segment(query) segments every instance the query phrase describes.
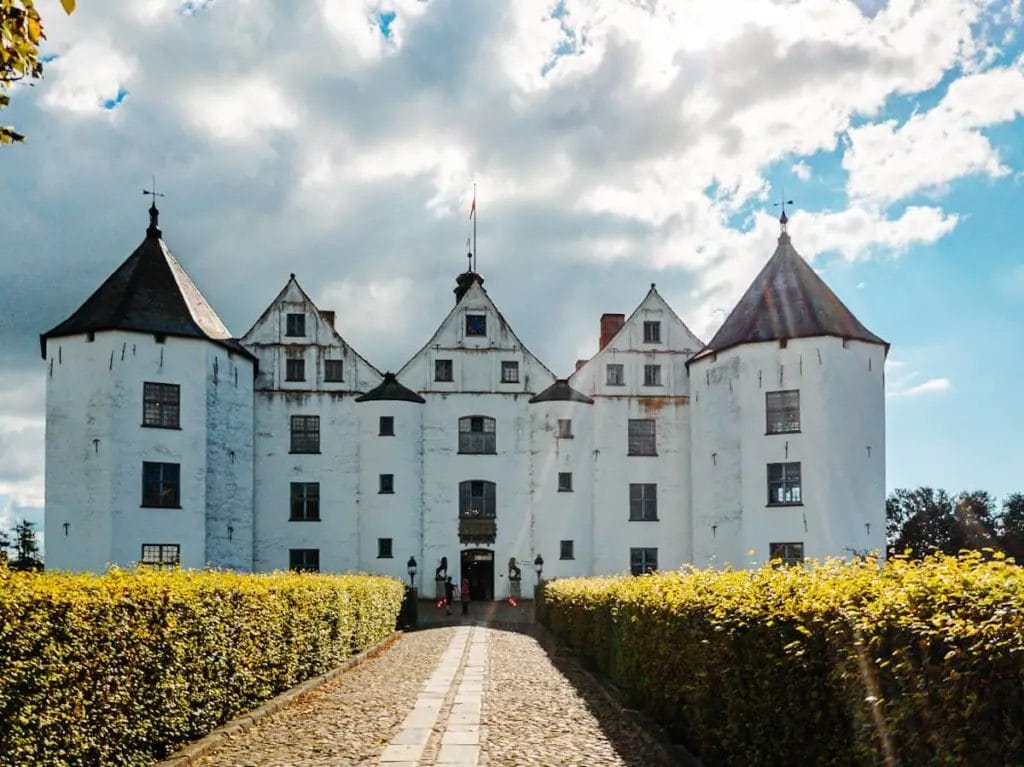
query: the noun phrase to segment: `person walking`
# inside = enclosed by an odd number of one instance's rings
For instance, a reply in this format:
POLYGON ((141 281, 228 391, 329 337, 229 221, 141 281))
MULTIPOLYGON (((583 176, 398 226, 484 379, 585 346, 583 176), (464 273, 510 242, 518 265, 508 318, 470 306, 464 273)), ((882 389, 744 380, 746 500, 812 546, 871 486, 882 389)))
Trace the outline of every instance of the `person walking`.
POLYGON ((464 579, 461 583, 461 594, 462 612, 463 616, 468 616, 469 605, 471 597, 470 584, 468 580, 464 579))
POLYGON ((447 576, 444 587, 445 589, 446 613, 448 615, 452 615, 451 607, 454 596, 454 585, 451 576, 447 576))

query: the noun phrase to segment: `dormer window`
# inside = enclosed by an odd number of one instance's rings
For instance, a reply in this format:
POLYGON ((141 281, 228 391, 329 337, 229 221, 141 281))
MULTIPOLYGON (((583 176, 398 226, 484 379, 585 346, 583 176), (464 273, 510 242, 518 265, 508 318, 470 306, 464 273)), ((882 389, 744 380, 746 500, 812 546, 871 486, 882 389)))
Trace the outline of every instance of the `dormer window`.
POLYGON ((660 321, 646 321, 643 323, 644 335, 644 343, 661 343, 661 325, 660 321))
POLYGON ((487 335, 486 330, 486 315, 482 314, 466 314, 466 336, 475 336, 484 337, 487 335))
POLYGON ((286 323, 286 336, 299 337, 305 336, 305 315, 301 313, 288 313, 286 323))

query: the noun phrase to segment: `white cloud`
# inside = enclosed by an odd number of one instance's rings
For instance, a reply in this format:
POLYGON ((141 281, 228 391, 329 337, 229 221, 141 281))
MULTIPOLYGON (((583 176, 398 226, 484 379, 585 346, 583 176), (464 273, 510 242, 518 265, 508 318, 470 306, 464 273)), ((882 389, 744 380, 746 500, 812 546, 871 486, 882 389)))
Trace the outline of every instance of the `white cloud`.
POLYGON ((921 383, 902 389, 889 390, 888 396, 895 397, 914 397, 926 394, 937 393, 943 393, 949 391, 951 387, 951 383, 948 378, 941 377, 929 379, 921 383))
POLYGON ((97 115, 109 112, 105 105, 109 102, 116 102, 122 92, 127 90, 136 73, 136 62, 134 57, 118 50, 110 42, 102 38, 94 40, 85 39, 72 44, 65 53, 45 66, 47 85, 42 101, 47 107, 80 115, 97 115))
POLYGON ((792 173, 801 181, 808 181, 812 176, 812 168, 805 162, 801 161, 791 166, 792 173))
POLYGON ((186 102, 187 115, 193 124, 205 130, 214 138, 229 141, 244 140, 267 131, 280 130, 296 127, 298 120, 294 99, 285 96, 281 89, 264 77, 255 76, 241 81, 235 79, 215 85, 201 85, 188 94, 186 102))

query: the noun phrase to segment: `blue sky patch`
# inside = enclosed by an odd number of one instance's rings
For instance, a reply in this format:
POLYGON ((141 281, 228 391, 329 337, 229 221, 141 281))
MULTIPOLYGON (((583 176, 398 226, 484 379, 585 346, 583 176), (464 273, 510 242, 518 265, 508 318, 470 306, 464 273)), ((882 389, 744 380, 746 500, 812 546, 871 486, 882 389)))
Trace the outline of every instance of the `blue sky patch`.
POLYGON ((383 37, 390 40, 392 36, 391 26, 396 17, 396 12, 392 11, 383 11, 378 16, 378 27, 383 37))
POLYGON ((103 107, 108 110, 116 109, 124 100, 129 92, 120 86, 115 96, 103 102, 103 107))

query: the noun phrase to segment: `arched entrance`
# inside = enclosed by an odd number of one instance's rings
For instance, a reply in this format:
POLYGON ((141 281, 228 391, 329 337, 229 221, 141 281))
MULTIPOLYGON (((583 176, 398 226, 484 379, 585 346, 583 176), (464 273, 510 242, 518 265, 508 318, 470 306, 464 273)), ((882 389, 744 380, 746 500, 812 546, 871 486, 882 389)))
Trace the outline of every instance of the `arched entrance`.
POLYGON ((475 601, 489 601, 494 599, 494 551, 486 549, 466 549, 461 552, 461 578, 469 582, 471 599, 475 601))

